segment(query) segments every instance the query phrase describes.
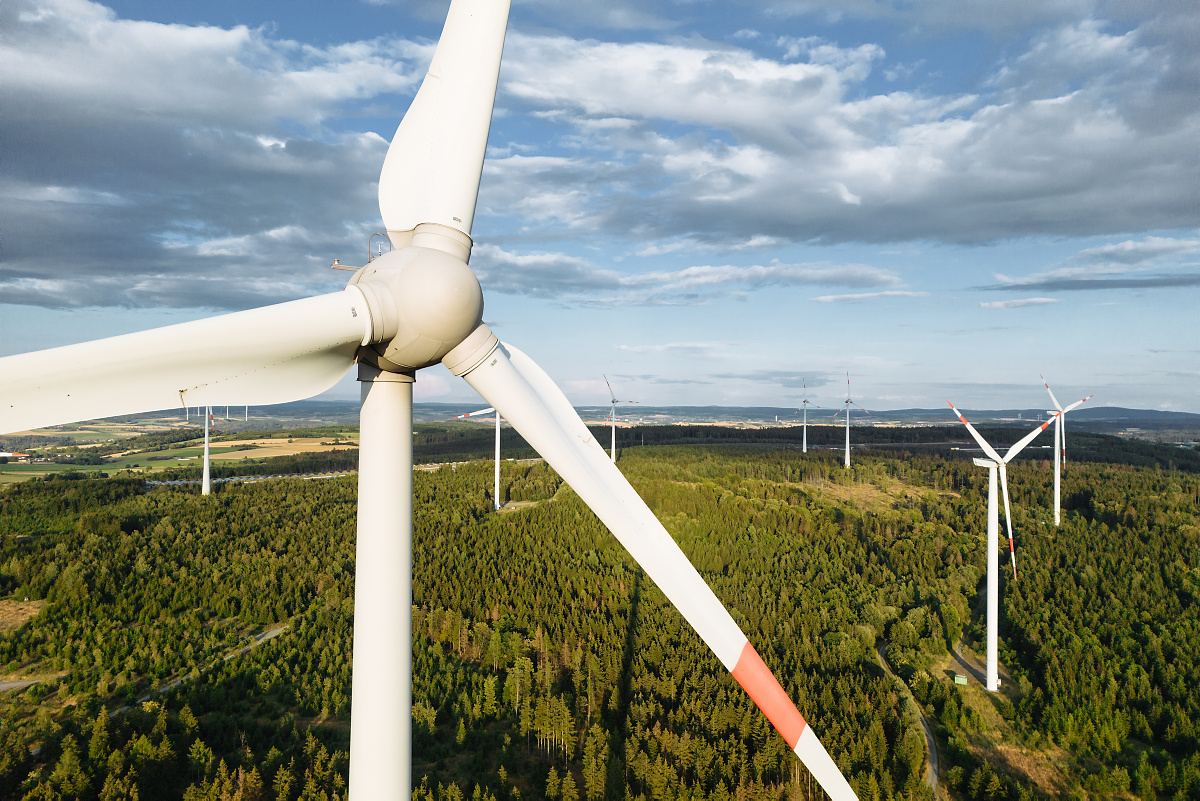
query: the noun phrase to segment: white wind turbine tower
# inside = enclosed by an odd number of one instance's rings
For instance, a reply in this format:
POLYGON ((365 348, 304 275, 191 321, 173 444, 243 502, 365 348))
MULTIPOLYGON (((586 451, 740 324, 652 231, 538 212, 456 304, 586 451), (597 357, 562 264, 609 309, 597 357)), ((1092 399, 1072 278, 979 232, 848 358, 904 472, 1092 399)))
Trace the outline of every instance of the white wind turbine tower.
MULTIPOLYGON (((605 381, 609 391, 612 405, 610 413, 611 425, 611 461, 615 463, 616 459, 616 413, 617 405, 621 402, 615 396, 610 383, 604 374, 605 381)), ((638 403, 638 401, 624 401, 628 403, 638 403)))
POLYGON ((329 388, 357 363, 361 388, 358 523, 356 554, 349 794, 354 800, 408 798, 411 791, 412 386, 416 371, 440 361, 482 395, 564 479, 618 539, 758 705, 823 788, 836 801, 856 798, 844 776, 727 610, 654 515, 615 467, 549 376, 519 349, 499 342, 482 320, 483 292, 468 265, 472 226, 508 16, 508 0, 454 0, 427 76, 391 142, 379 181, 380 210, 393 248, 356 272, 344 291, 113 338, 0 359, 0 433, 196 403, 236 402, 261 405, 304 399, 329 388))
POLYGON ((202 474, 202 495, 207 495, 211 494, 210 464, 210 432, 212 421, 211 406, 205 406, 204 425, 203 461, 202 474))
POLYGON ((847 396, 842 409, 837 411, 833 416, 835 419, 843 410, 845 413, 845 445, 844 468, 850 467, 850 428, 851 406, 856 406, 870 417, 870 412, 852 400, 850 394, 850 380, 847 372, 847 396))
POLYGON ((494 492, 494 509, 498 511, 502 505, 500 498, 500 462, 501 414, 492 407, 453 417, 454 420, 463 419, 495 411, 495 439, 494 492))
POLYGON ((1000 478, 1003 494, 1011 560, 1014 580, 1016 576, 1015 554, 1006 470, 1006 465, 1038 435, 1058 417, 1059 413, 1036 428, 1011 447, 1003 457, 989 444, 981 436, 952 403, 946 402, 989 458, 985 459, 974 459, 975 465, 989 468, 988 522, 987 537, 987 633, 986 656, 986 689, 993 692, 998 688, 997 666, 998 656, 998 546, 997 471, 1000 478))
POLYGON ((1064 409, 1053 394, 1043 376, 1039 376, 1047 390, 1058 414, 1053 411, 1046 412, 1054 416, 1055 421, 1054 472, 1054 503, 1055 525, 1060 525, 1060 478, 1061 464, 1065 462, 1065 419, 1066 413, 1078 407, 1094 396, 1092 394, 1072 404, 1064 409))
POLYGON ((802 437, 802 453, 807 453, 807 406, 811 404, 816 408, 821 409, 819 405, 812 403, 807 399, 806 388, 806 384, 802 382, 802 387, 804 391, 804 397, 802 401, 803 422, 802 437))

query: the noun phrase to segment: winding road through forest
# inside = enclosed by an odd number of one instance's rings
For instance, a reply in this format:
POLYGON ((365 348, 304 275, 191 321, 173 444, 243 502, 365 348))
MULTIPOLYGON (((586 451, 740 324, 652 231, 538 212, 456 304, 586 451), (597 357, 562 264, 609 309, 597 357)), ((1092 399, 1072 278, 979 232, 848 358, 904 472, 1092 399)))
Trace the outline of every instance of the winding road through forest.
MULTIPOLYGON (((928 759, 928 767, 926 775, 926 784, 937 796, 939 781, 939 758, 936 744, 930 724, 919 704, 913 699, 918 712, 919 718, 926 740, 928 759)), ((906 693, 911 697, 911 693, 903 682, 893 673, 885 657, 886 644, 877 641, 876 652, 880 662, 886 674, 900 682, 906 693)))

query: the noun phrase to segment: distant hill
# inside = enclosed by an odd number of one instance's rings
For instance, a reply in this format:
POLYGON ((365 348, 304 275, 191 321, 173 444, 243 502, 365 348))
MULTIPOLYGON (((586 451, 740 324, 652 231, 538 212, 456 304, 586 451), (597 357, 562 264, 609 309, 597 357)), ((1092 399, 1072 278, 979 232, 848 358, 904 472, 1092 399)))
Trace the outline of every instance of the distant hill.
MULTIPOLYGON (((769 425, 798 425, 801 420, 794 407, 750 406, 639 406, 619 409, 618 422, 623 425, 709 424, 754 426, 769 425)), ((224 419, 224 407, 214 407, 214 414, 222 431, 233 432, 245 429, 259 430, 337 425, 357 425, 359 405, 356 401, 329 401, 306 400, 270 406, 249 407, 249 421, 243 421, 243 407, 230 407, 230 420, 224 419)), ((1070 412, 1068 426, 1071 430, 1138 435, 1142 432, 1169 432, 1185 439, 1200 437, 1200 414, 1103 406, 1085 406, 1070 412)), ((953 424, 955 419, 948 406, 930 409, 871 410, 870 416, 855 412, 852 425, 895 425, 908 426, 953 424)), ((963 412, 974 424, 991 426, 1026 425, 1045 418, 1045 409, 1035 408, 986 410, 963 408, 963 412)), ((482 400, 469 403, 415 403, 414 423, 442 422, 486 406, 482 400)), ((606 420, 609 413, 609 404, 576 406, 585 422, 599 424, 606 420)), ((123 422, 141 422, 166 416, 183 419, 179 409, 113 418, 123 422)), ((829 424, 833 409, 809 410, 809 425, 829 424)), ((486 424, 490 417, 475 418, 479 424, 486 424)))

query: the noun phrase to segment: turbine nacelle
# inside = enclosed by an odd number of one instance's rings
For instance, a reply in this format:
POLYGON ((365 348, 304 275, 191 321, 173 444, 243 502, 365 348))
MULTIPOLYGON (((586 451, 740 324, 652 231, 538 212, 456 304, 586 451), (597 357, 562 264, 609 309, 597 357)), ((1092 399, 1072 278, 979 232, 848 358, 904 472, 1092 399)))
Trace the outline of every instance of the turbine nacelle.
POLYGON ((414 236, 412 245, 383 254, 358 271, 348 283, 361 290, 368 303, 372 327, 371 343, 359 350, 359 359, 389 372, 401 372, 423 368, 438 362, 481 326, 484 302, 480 283, 464 260, 469 256, 470 240, 459 232, 436 225, 446 233, 458 234, 457 239, 438 232, 414 236))

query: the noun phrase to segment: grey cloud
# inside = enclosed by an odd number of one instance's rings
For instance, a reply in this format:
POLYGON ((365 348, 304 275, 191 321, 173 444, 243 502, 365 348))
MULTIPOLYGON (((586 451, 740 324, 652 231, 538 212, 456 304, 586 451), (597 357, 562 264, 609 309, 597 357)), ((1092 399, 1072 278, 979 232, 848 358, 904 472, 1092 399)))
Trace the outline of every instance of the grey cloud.
POLYGON ((731 290, 754 291, 776 286, 800 286, 823 285, 866 287, 895 285, 900 280, 892 273, 865 265, 700 265, 672 271, 656 271, 629 274, 596 267, 585 260, 559 253, 520 254, 506 251, 496 245, 485 244, 476 246, 474 267, 485 289, 504 293, 557 299, 565 303, 583 303, 613 305, 694 305, 708 302, 718 294, 728 295, 731 290))
MULTIPOLYGON (((505 242, 511 246, 591 233, 633 242, 632 251, 676 241, 717 253, 778 243, 921 240, 976 242, 1033 234, 1066 235, 1194 228, 1200 169, 1194 156, 1200 121, 1196 95, 1200 58, 1192 44, 1197 15, 1165 10, 1160 18, 1131 20, 1129 37, 1073 23, 1061 27, 1086 55, 1088 41, 1120 47, 1121 59, 1063 62, 1081 82, 1074 92, 1045 101, 1007 99, 1050 52, 1036 45, 997 67, 996 94, 931 97, 912 92, 864 95, 862 78, 877 59, 873 49, 828 46, 806 63, 784 63, 699 37, 668 43, 600 43, 514 30, 506 51, 494 145, 503 153, 505 131, 521 154, 487 164, 476 228, 519 220, 523 228, 505 242), (544 155, 527 155, 519 120, 537 112, 562 135, 544 155)), ((0 118, 6 165, 0 208, 6 226, 0 285, 6 299, 54 306, 172 304, 233 309, 337 286, 326 269, 334 257, 353 265, 378 224, 374 184, 387 142, 430 53, 430 42, 376 39, 323 49, 277 40, 265 31, 128 23, 101 6, 76 0, 0 3, 0 68, 5 76, 4 111, 0 118), (346 134, 337 120, 357 115, 380 133, 346 134), (40 280, 46 274, 74 282, 71 287, 40 280)), ((476 248, 489 289, 591 304, 697 304, 721 293, 810 284, 898 292, 899 277, 864 265, 706 265, 673 272, 626 274, 561 255, 503 257, 476 248)), ((931 4, 932 11, 864 0, 842 11, 888 19, 1002 15, 994 3, 931 4)), ((611 5, 609 24, 652 30, 680 7, 622 2, 611 5)), ((1027 21, 1065 17, 1073 4, 1019 2, 1010 8, 1027 21)), ((1120 278, 1144 286, 1193 286, 1190 276, 1120 278)), ((799 13, 833 13, 833 5, 817 0, 774 7, 799 13)), ((1154 246, 1149 239, 1108 261, 1131 264, 1154 246)), ((567 5, 545 0, 526 19, 550 19, 567 5)), ((1066 289, 1122 288, 1060 275, 1066 289)), ((430 17, 443 4, 417 2, 430 17)))
MULTIPOLYGON (((367 236, 378 227, 374 180, 388 143, 381 136, 325 128, 325 118, 357 110, 366 93, 410 91, 419 72, 405 60, 427 58, 428 46, 399 42, 354 43, 322 50, 270 39, 261 31, 131 23, 92 3, 47 0, 33 13, 31 3, 7 3, 0 7, 0 67, 5 73, 5 113, 0 116, 0 134, 5 144, 5 184, 0 189, 0 213, 5 221, 4 258, 0 265, 0 290, 8 302, 61 307, 108 305, 136 307, 171 306, 235 309, 336 289, 345 279, 327 270, 334 257, 351 264, 363 260, 367 236)), ((395 116, 383 125, 390 136, 395 116)))
POLYGON ((634 353, 686 352, 692 354, 704 354, 726 350, 731 344, 727 342, 676 342, 672 343, 638 345, 618 345, 614 347, 618 350, 634 353))
POLYGON ((1116 263, 1130 265, 1137 264, 1167 255, 1173 255, 1200 251, 1200 239, 1177 239, 1161 237, 1147 237, 1140 241, 1128 240, 1124 242, 1082 250, 1071 259, 1077 261, 1103 263, 1116 263))
POLYGON ((842 49, 835 56, 799 64, 782 64, 744 51, 698 42, 675 45, 625 45, 516 37, 505 90, 514 102, 545 110, 581 153, 558 162, 553 176, 527 172, 522 188, 530 197, 553 190, 572 171, 571 184, 587 187, 557 219, 578 228, 656 239, 689 238, 703 244, 761 236, 789 242, 898 241, 926 239, 958 243, 979 243, 1020 236, 1080 236, 1193 227, 1200 186, 1200 164, 1194 157, 1194 143, 1200 135, 1200 103, 1180 94, 1180 87, 1200 81, 1200 64, 1181 38, 1148 19, 1122 34, 1084 20, 1057 25, 1017 56, 997 65, 995 85, 979 85, 979 93, 928 97, 903 90, 859 98, 865 52, 842 49), (625 126, 594 127, 596 119, 626 121, 625 126))
POLYGON ((1051 278, 1027 281, 1015 280, 1010 283, 980 287, 984 291, 1010 291, 1017 289, 1056 291, 1077 291, 1127 289, 1150 289, 1200 286, 1200 274, 1189 274, 1159 275, 1140 277, 1106 278, 1051 278))
POLYGON ((643 382, 652 384, 669 385, 710 385, 715 382, 706 379, 686 378, 678 378, 668 377, 657 374, 613 374, 614 380, 643 382))
POLYGON ((760 370, 751 372, 716 374, 713 378, 722 381, 736 380, 770 384, 795 389, 802 389, 806 384, 809 389, 825 386, 829 384, 838 383, 838 377, 831 378, 818 372, 803 374, 793 371, 760 370))

